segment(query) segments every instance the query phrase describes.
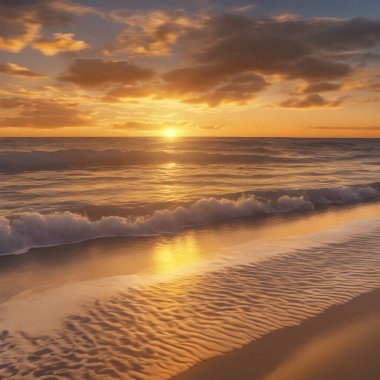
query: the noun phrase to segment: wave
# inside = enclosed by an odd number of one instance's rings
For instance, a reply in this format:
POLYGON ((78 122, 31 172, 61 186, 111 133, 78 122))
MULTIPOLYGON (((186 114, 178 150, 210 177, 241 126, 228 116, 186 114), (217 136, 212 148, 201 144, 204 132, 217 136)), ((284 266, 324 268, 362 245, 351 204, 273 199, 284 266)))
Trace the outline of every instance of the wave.
POLYGON ((232 200, 231 196, 222 198, 211 197, 201 199, 191 204, 179 206, 172 209, 156 210, 151 215, 137 217, 105 216, 97 220, 92 220, 88 217, 70 212, 57 212, 49 214, 43 214, 36 212, 23 213, 14 218, 0 217, 0 255, 23 253, 33 248, 53 246, 82 242, 89 240, 108 237, 149 236, 176 233, 186 228, 206 225, 243 217, 255 217, 285 213, 309 211, 322 206, 358 203, 376 199, 380 196, 380 183, 365 186, 343 187, 290 191, 286 194, 277 195, 273 193, 266 196, 251 194, 244 194, 232 200))
POLYGON ((8 151, 0 152, 0 172, 7 173, 15 173, 29 171, 46 171, 72 169, 79 169, 103 167, 122 167, 130 165, 162 164, 175 162, 181 164, 241 164, 264 163, 291 163, 320 161, 324 159, 309 158, 305 157, 282 157, 274 155, 264 154, 226 154, 220 153, 186 152, 144 151, 100 150, 66 149, 65 150, 45 151, 8 151))

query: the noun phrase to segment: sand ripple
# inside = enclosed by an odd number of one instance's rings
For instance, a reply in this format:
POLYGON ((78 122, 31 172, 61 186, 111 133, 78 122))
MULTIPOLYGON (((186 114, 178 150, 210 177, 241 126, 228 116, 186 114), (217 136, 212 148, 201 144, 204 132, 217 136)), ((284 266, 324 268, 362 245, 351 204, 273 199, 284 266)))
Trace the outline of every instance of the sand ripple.
POLYGON ((198 362, 241 346, 271 331, 284 327, 298 324, 304 319, 315 315, 334 304, 346 302, 355 296, 380 286, 380 240, 378 231, 368 236, 356 236, 346 243, 332 244, 318 248, 298 250, 292 253, 255 264, 249 264, 181 278, 170 282, 133 287, 111 299, 97 301, 85 307, 83 313, 66 318, 61 329, 41 336, 35 336, 22 332, 12 334, 8 331, 0 332, 0 378, 25 379, 39 378, 44 379, 166 379, 188 368, 198 362))

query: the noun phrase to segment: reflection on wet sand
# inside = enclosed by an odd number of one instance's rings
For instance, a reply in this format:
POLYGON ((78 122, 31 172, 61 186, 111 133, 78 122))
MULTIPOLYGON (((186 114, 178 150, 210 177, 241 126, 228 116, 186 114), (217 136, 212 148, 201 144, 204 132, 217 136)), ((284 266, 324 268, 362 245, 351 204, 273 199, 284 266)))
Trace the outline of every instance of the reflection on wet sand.
POLYGON ((153 253, 153 260, 154 264, 153 269, 153 273, 164 274, 175 274, 188 267, 198 263, 202 257, 198 243, 199 243, 192 232, 178 236, 171 243, 162 238, 155 246, 153 253))

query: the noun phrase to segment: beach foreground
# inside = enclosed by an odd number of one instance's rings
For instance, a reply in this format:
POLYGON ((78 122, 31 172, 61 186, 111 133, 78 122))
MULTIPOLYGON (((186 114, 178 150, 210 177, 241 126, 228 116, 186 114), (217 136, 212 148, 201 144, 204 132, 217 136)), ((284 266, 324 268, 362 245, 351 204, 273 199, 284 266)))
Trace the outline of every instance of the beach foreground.
POLYGON ((379 332, 379 309, 374 306, 379 294, 365 303, 360 296, 380 289, 379 237, 380 225, 378 203, 290 217, 281 216, 258 223, 252 221, 232 223, 210 228, 189 230, 177 235, 136 240, 108 239, 75 245, 35 250, 25 255, 2 257, 1 295, 0 378, 65 378, 166 380, 185 372, 197 379, 262 379, 270 375, 269 380, 286 379, 352 379, 332 370, 346 371, 359 379, 378 380, 375 364, 379 332), (213 366, 213 357, 221 357, 222 367, 213 366), (24 282, 18 281, 21 272, 24 282))
POLYGON ((205 379, 261 379, 268 375, 270 380, 285 379, 352 379, 379 380, 374 367, 379 339, 379 308, 374 306, 378 296, 356 306, 349 306, 352 300, 380 288, 379 238, 380 224, 378 203, 368 205, 290 217, 269 218, 266 223, 239 223, 210 228, 186 231, 182 234, 146 240, 107 240, 77 245, 36 250, 26 255, 3 257, 1 311, 0 378, 22 378, 51 377, 105 379, 168 379, 190 370, 188 378, 205 379), (15 287, 20 272, 25 280, 15 287), (347 371, 352 377, 331 370, 347 371))
POLYGON ((380 344, 380 288, 370 293, 362 295, 345 304, 334 306, 316 317, 303 321, 299 326, 286 328, 271 333, 258 340, 253 342, 242 348, 201 363, 188 371, 174 378, 176 380, 191 380, 195 379, 220 380, 236 379, 294 380, 355 380, 360 379, 375 380, 380 378, 379 348, 380 344))

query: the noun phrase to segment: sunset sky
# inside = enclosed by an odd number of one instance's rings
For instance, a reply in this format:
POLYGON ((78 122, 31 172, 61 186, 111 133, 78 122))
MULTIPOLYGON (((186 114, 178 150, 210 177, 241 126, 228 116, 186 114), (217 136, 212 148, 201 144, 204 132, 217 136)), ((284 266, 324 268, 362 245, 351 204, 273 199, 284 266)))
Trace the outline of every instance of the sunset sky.
POLYGON ((266 136, 335 137, 380 137, 380 0, 258 0, 254 1, 226 0, 108 0, 76 1, 0 0, 0 136, 266 136))

